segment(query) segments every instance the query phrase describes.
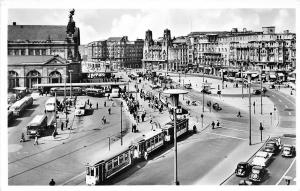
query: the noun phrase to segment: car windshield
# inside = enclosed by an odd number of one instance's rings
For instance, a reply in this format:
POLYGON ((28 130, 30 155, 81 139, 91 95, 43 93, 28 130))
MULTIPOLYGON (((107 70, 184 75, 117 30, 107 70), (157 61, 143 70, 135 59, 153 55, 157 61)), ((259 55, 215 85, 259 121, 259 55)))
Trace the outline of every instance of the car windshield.
POLYGON ((276 144, 274 143, 268 143, 267 142, 266 147, 272 147, 276 144))
POLYGON ((245 168, 245 166, 240 164, 239 163, 238 168, 243 169, 245 168))
POLYGON ((286 147, 282 150, 287 151, 291 151, 291 148, 290 147, 286 147))

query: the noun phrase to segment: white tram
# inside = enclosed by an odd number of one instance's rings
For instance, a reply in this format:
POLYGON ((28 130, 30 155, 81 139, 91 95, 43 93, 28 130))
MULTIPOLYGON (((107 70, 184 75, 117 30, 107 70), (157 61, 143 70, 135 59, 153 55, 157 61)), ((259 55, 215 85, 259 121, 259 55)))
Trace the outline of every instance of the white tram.
POLYGON ((161 129, 157 129, 149 132, 140 137, 135 140, 132 144, 135 148, 134 153, 134 158, 142 158, 142 157, 146 160, 148 159, 148 155, 155 150, 163 146, 164 144, 164 133, 161 129))
MULTIPOLYGON (((183 119, 177 119, 176 121, 177 137, 179 137, 184 134, 188 132, 188 124, 189 120, 187 119, 181 118, 183 119)), ((171 121, 167 123, 162 127, 162 129, 165 133, 165 138, 164 136, 166 142, 172 141, 174 138, 174 121, 171 121)))
POLYGON ((10 108, 10 109, 13 113, 14 116, 19 117, 24 110, 28 107, 32 106, 33 104, 33 98, 31 97, 25 97, 20 100, 14 103, 10 108))
POLYGON ((95 185, 100 184, 104 182, 108 179, 122 170, 129 166, 133 163, 133 147, 131 146, 127 147, 108 152, 109 153, 103 153, 103 157, 102 157, 96 161, 98 162, 87 163, 86 166, 86 184, 89 185, 95 185))

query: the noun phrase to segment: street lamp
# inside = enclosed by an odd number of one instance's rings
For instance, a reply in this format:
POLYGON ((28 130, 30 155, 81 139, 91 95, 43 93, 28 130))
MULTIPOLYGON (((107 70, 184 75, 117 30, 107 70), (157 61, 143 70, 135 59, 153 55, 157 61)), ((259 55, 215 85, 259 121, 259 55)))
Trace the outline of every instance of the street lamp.
POLYGON ((68 70, 70 74, 70 98, 72 98, 72 74, 73 70, 68 70))
POLYGON ((254 72, 246 71, 248 72, 243 73, 247 75, 248 79, 248 86, 249 90, 248 88, 249 92, 248 90, 249 102, 249 145, 251 145, 251 75, 256 73, 254 72))
POLYGON ((121 108, 121 112, 120 110, 121 114, 121 133, 120 131, 121 135, 120 133, 121 139, 121 147, 123 145, 122 132, 122 111, 123 103, 121 100, 121 106, 120 104, 121 108))
POLYGON ((166 90, 162 93, 169 94, 172 100, 174 108, 173 112, 174 118, 174 183, 175 185, 179 185, 177 170, 177 135, 176 119, 176 115, 179 99, 179 95, 182 94, 186 94, 189 92, 184 90, 178 89, 170 89, 166 90))

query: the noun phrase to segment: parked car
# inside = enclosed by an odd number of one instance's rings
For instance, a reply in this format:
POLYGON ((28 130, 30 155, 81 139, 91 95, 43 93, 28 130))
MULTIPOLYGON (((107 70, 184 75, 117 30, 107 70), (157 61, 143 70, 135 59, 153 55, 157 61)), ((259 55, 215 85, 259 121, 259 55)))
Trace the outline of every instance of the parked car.
POLYGON ((275 142, 275 143, 279 148, 280 150, 281 148, 281 141, 280 137, 272 137, 267 141, 270 142, 275 142))
POLYGON ((268 172, 266 168, 262 166, 253 166, 251 172, 249 176, 249 178, 252 182, 259 183, 263 181, 264 181, 268 174, 268 172))
POLYGON ((254 95, 260 95, 261 94, 261 90, 259 89, 254 89, 253 92, 254 95))
POLYGON ((271 153, 266 152, 262 151, 258 151, 252 160, 251 165, 254 166, 261 166, 265 167, 269 165, 271 163, 273 154, 271 153))
POLYGON ((197 106, 197 102, 196 101, 192 101, 191 104, 191 105, 196 106, 197 106))
POLYGON ((219 105, 218 103, 215 103, 212 105, 213 109, 217 111, 222 110, 222 109, 219 105))
POLYGON ((282 152, 282 157, 292 157, 296 156, 296 151, 295 146, 289 145, 283 145, 282 152))
POLYGON ((263 151, 268 152, 274 154, 278 154, 280 151, 280 147, 276 142, 272 141, 268 141, 265 146, 264 145, 263 151))
POLYGON ((247 162, 240 162, 239 164, 238 162, 237 169, 236 167, 235 172, 236 176, 243 177, 244 177, 248 176, 251 171, 251 165, 247 162))
POLYGON ((206 89, 204 89, 200 91, 202 92, 200 93, 211 94, 211 91, 206 89))

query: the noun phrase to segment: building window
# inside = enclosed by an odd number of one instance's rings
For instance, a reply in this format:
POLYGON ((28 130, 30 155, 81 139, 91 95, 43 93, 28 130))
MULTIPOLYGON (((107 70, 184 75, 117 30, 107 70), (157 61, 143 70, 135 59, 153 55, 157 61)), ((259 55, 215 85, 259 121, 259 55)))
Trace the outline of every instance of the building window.
POLYGON ((29 55, 34 55, 34 52, 33 54, 34 50, 33 49, 29 49, 29 55))
POLYGON ((13 50, 12 49, 8 49, 8 55, 13 55, 13 50))
POLYGON ((46 49, 42 49, 42 55, 46 55, 46 49))
POLYGON ((17 49, 14 50, 14 55, 20 56, 19 55, 19 50, 17 49))
POLYGON ((25 49, 21 49, 21 55, 25 55, 25 49))

